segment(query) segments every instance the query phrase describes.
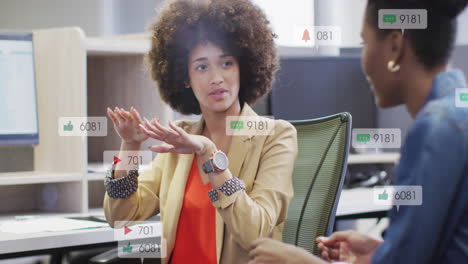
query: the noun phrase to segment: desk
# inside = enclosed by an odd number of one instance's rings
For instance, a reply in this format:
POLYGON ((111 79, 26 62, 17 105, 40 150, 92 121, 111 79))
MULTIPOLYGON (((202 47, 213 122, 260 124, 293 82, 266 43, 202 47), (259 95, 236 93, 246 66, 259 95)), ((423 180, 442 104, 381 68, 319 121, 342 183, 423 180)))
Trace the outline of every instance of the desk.
MULTIPOLYGON (((113 229, 109 227, 97 228, 88 229, 53 232, 42 232, 26 234, 18 234, 14 233, 0 232, 0 259, 38 255, 52 255, 52 263, 61 263, 61 259, 64 253, 74 250, 93 248, 97 246, 110 246, 117 245, 113 235, 113 229)), ((53 216, 72 217, 85 216, 81 214, 54 214, 43 217, 53 216)), ((12 220, 7 218, 1 220, 12 220)))
POLYGON ((38 255, 52 254, 52 263, 61 263, 60 260, 64 253, 74 250, 93 248, 97 246, 112 246, 117 244, 113 236, 113 229, 109 227, 110 228, 101 228, 78 230, 58 232, 47 232, 27 234, 0 233, 0 259, 38 255))
MULTIPOLYGON (((45 254, 52 254, 53 258, 52 263, 61 263, 57 261, 61 258, 63 253, 73 250, 96 247, 97 246, 112 246, 117 244, 113 236, 113 228, 102 228, 57 232, 48 232, 28 234, 0 233, 0 259, 45 254)), ((373 203, 373 188, 356 188, 358 189, 343 190, 340 199, 337 210, 336 220, 363 218, 370 217, 383 217, 392 206, 387 206, 377 205, 373 203)), ((155 217, 154 220, 159 220, 159 217, 155 217)), ((71 216, 69 215, 62 215, 65 217, 71 216)))
POLYGON ((352 219, 367 218, 376 218, 385 217, 387 213, 392 207, 388 205, 378 205, 373 202, 373 188, 356 188, 354 189, 348 189, 342 190, 336 214, 336 220, 352 219))
MULTIPOLYGON (((27 234, 17 234, 0 232, 0 259, 38 255, 52 255, 51 264, 61 264, 62 254, 75 250, 86 249, 100 247, 109 247, 113 246, 117 247, 117 243, 114 239, 113 229, 110 226, 105 228, 97 228, 56 232, 42 232, 27 234)), ((77 217, 90 216, 90 214, 85 215, 81 214, 56 214, 47 216, 77 217)), ((91 216, 103 216, 103 209, 92 212, 91 216)), ((149 221, 160 221, 159 215, 151 217, 149 221)), ((12 220, 7 218, 2 220, 12 220)))

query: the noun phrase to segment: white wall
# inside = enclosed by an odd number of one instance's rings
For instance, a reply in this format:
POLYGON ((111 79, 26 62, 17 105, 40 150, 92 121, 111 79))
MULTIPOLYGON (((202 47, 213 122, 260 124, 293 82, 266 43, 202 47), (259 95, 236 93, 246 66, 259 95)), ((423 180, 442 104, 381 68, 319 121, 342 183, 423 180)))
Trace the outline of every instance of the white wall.
MULTIPOLYGON (((159 7, 164 0, 24 0, 0 0, 0 29, 33 29, 66 26, 80 26, 88 36, 96 36, 118 34, 138 33, 143 32, 148 22, 156 13, 155 8, 159 7)), ((291 25, 313 23, 315 15, 322 20, 335 21, 335 25, 342 27, 343 41, 343 47, 360 47, 360 31, 365 7, 367 0, 315 0, 316 1, 327 2, 330 8, 318 10, 314 16, 314 0, 291 0, 292 1, 252 0, 263 8, 271 20, 274 28, 280 37, 288 34, 291 30, 291 25)), ((459 18, 459 29, 457 44, 468 44, 468 9, 459 18)))
POLYGON ((297 45, 297 40, 293 40, 294 36, 295 27, 300 26, 306 26, 313 25, 314 21, 314 0, 290 0, 286 1, 270 0, 251 0, 256 4, 264 11, 272 26, 274 32, 278 35, 277 44, 280 45, 293 46, 297 45))
POLYGON ((119 0, 115 0, 115 17, 114 32, 117 34, 122 34, 137 33, 144 32, 148 23, 157 13, 157 11, 164 1, 162 0, 119 0))
POLYGON ((109 17, 107 13, 113 0, 39 0, 1 0, 0 5, 0 28, 5 29, 26 30, 53 27, 62 26, 80 26, 85 30, 86 34, 91 36, 112 34, 112 31, 108 21, 109 17))
POLYGON ((0 0, 0 29, 27 30, 53 27, 78 26, 84 30, 87 36, 101 36, 117 34, 138 33, 144 32, 147 21, 156 14, 155 9, 163 0, 138 0, 134 1, 128 0, 0 0))
POLYGON ((367 0, 335 0, 336 5, 331 11, 337 13, 336 18, 337 22, 337 26, 340 26, 342 30, 342 47, 357 47, 361 46, 361 40, 360 36, 364 13, 367 0))
MULTIPOLYGON (((334 12, 339 15, 335 16, 338 26, 342 27, 343 41, 343 47, 359 47, 361 41, 360 34, 364 12, 367 0, 334 0, 335 4, 334 8, 330 9, 330 12, 334 12)), ((456 45, 468 45, 468 8, 458 17, 458 31, 456 45)))
POLYGON ((468 45, 468 9, 467 9, 459 16, 458 21, 458 30, 457 39, 456 43, 459 45, 468 45))

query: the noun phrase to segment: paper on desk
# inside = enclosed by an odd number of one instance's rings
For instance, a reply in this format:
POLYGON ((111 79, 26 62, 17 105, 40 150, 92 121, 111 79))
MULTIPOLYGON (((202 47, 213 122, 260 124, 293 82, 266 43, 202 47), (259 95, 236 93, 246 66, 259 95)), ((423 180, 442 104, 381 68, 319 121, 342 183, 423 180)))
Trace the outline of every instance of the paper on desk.
POLYGON ((40 218, 21 220, 15 220, 0 222, 0 232, 14 233, 19 234, 30 233, 45 232, 68 231, 73 230, 94 228, 109 227, 107 223, 98 222, 82 220, 78 220, 58 217, 43 217, 45 218, 40 218))

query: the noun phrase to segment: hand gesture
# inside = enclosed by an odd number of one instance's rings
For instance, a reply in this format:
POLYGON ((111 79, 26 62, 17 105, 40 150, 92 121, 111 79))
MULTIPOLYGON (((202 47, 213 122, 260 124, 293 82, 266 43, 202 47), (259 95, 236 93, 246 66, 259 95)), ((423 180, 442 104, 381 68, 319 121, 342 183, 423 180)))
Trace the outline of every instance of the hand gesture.
POLYGON ((140 123, 140 127, 145 134, 149 137, 165 142, 168 145, 152 146, 151 145, 150 149, 155 152, 164 153, 171 152, 183 154, 189 154, 194 153, 199 154, 206 150, 210 143, 213 144, 209 139, 203 136, 189 134, 179 127, 170 122, 168 127, 162 126, 158 120, 153 119, 149 121, 145 119, 142 125, 140 123))
POLYGON ((372 257, 376 249, 382 242, 382 241, 354 231, 343 231, 341 232, 336 232, 329 237, 321 237, 317 238, 318 246, 324 260, 329 261, 343 261, 348 263, 359 264, 371 263, 372 257))
POLYGON ((113 122, 116 131, 124 143, 131 144, 140 144, 149 138, 145 133, 141 129, 139 125, 143 123, 143 121, 135 108, 131 106, 130 112, 126 111, 122 108, 118 108, 116 107, 113 112, 110 108, 107 108, 107 113, 113 122))
POLYGON ((250 252, 249 256, 252 260, 247 264, 320 264, 327 263, 320 259, 321 258, 316 257, 305 250, 301 248, 275 240, 268 238, 260 238, 252 243, 250 252))

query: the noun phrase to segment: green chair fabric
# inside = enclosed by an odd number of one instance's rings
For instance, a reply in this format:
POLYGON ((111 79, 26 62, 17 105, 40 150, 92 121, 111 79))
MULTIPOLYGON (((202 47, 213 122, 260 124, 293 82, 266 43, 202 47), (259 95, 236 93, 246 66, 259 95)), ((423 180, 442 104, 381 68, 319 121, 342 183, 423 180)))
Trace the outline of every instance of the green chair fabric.
POLYGON ((288 209, 288 213, 283 233, 283 242, 295 245, 303 248, 316 255, 320 255, 315 240, 317 236, 329 235, 333 230, 334 220, 339 197, 345 176, 350 142, 351 128, 351 115, 347 113, 341 113, 330 116, 311 120, 289 121, 297 129, 298 137, 298 156, 295 163, 293 175, 294 196, 288 209))

